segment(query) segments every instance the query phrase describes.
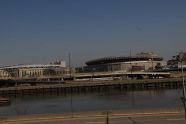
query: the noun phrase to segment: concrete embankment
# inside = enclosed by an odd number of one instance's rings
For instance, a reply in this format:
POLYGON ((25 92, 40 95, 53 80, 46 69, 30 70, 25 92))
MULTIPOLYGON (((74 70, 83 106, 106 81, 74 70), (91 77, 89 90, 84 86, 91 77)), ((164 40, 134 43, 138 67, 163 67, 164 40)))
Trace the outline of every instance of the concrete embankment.
MULTIPOLYGON (((47 93, 51 94, 68 93, 74 93, 91 92, 96 91, 100 92, 105 91, 109 91, 115 89, 124 91, 133 90, 145 90, 152 89, 171 88, 178 88, 182 87, 182 79, 178 78, 169 78, 165 79, 153 79, 133 80, 124 80, 104 81, 86 81, 76 82, 78 81, 62 83, 59 82, 59 84, 52 84, 52 82, 49 83, 51 84, 40 84, 33 86, 28 85, 24 85, 12 87, 8 87, 0 88, 0 94, 3 95, 9 95, 7 94, 13 95, 17 95, 34 94, 38 95, 39 94, 43 94, 43 95, 47 93)), ((26 84, 27 84, 26 80, 25 83, 26 84)), ((35 82, 36 84, 38 83, 36 82, 35 82)))
POLYGON ((108 112, 108 116, 111 117, 125 117, 150 116, 155 116, 175 115, 179 115, 184 116, 184 109, 180 107, 181 108, 167 108, 149 109, 139 109, 121 110, 112 110, 100 111, 82 112, 65 113, 51 114, 31 115, 24 115, 14 116, 4 117, 0 117, 0 121, 3 123, 21 122, 23 121, 23 122, 31 120, 38 120, 36 121, 42 120, 40 121, 47 120, 64 119, 80 118, 97 117, 106 117, 108 112))

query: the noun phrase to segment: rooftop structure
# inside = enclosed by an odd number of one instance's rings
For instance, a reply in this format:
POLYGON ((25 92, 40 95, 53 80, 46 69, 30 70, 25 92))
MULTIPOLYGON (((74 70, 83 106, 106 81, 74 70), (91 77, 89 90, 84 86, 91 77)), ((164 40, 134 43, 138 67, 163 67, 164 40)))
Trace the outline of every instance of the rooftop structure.
POLYGON ((150 54, 146 53, 142 53, 138 54, 136 56, 132 56, 118 57, 107 57, 98 59, 92 60, 86 62, 87 65, 94 65, 103 64, 112 63, 125 62, 140 61, 151 61, 153 58, 153 61, 162 61, 163 59, 162 57, 158 57, 157 55, 152 54, 152 55, 149 53, 150 54))

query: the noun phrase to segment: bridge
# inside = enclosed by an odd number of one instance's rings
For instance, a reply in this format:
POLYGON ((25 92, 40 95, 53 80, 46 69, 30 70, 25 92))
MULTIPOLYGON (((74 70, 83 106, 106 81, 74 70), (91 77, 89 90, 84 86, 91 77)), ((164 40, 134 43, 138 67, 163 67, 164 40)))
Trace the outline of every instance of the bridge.
POLYGON ((66 74, 50 75, 31 76, 31 77, 0 77, 0 80, 51 80, 49 79, 63 80, 63 79, 71 77, 75 79, 76 80, 85 79, 91 80, 92 78, 95 79, 106 80, 110 79, 111 80, 116 79, 120 79, 134 77, 132 78, 143 77, 147 77, 147 78, 151 77, 155 78, 168 77, 170 76, 170 73, 168 72, 131 72, 133 73, 129 72, 116 71, 114 72, 100 72, 84 73, 78 73, 66 74))
POLYGON ((144 72, 146 71, 142 72, 143 71, 135 72, 125 72, 119 71, 115 71, 113 72, 100 72, 84 73, 77 73, 73 75, 75 77, 73 78, 80 79, 96 78, 103 78, 107 77, 114 78, 122 78, 135 77, 133 78, 141 76, 145 77, 143 76, 150 77, 169 77, 170 75, 170 73, 168 72, 144 72))

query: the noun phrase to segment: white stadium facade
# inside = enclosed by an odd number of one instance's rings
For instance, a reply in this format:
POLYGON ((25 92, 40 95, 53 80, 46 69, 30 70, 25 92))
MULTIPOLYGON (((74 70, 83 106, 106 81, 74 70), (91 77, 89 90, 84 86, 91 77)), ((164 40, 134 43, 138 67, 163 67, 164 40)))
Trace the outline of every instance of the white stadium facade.
POLYGON ((32 78, 36 77, 37 78, 45 76, 49 76, 56 75, 54 76, 61 75, 62 75, 66 73, 66 65, 64 61, 59 61, 49 64, 37 64, 23 65, 19 65, 9 66, 1 67, 0 70, 0 78, 32 78))

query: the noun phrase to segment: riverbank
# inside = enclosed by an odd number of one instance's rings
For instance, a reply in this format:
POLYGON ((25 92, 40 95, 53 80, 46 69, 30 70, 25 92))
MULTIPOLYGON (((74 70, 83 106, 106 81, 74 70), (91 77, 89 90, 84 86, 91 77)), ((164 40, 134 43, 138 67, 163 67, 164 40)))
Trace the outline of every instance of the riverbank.
POLYGON ((49 122, 52 120, 59 120, 57 119, 64 120, 70 120, 88 118, 103 117, 107 117, 107 116, 111 118, 118 117, 131 117, 150 116, 155 116, 153 117, 160 116, 174 115, 178 116, 178 115, 183 118, 184 116, 184 109, 180 107, 181 108, 168 108, 150 109, 139 109, 121 110, 115 110, 109 111, 111 110, 103 111, 99 111, 81 112, 66 113, 54 114, 49 114, 31 115, 12 116, 10 117, 0 117, 0 119, 1 123, 6 124, 20 123, 36 121, 39 122, 49 122))
POLYGON ((130 90, 145 90, 152 89, 171 88, 178 88, 182 87, 182 79, 178 78, 166 78, 164 79, 153 79, 133 80, 123 80, 103 81, 69 81, 71 82, 62 83, 58 82, 58 84, 52 84, 52 82, 49 83, 51 84, 42 84, 35 82, 37 85, 34 86, 26 85, 27 84, 25 81, 25 85, 21 85, 12 87, 8 87, 0 88, 0 95, 24 95, 43 94, 43 95, 47 93, 52 94, 57 94, 62 93, 66 94, 71 93, 77 93, 98 91, 99 92, 104 91, 108 91, 113 89, 129 91, 130 90))

